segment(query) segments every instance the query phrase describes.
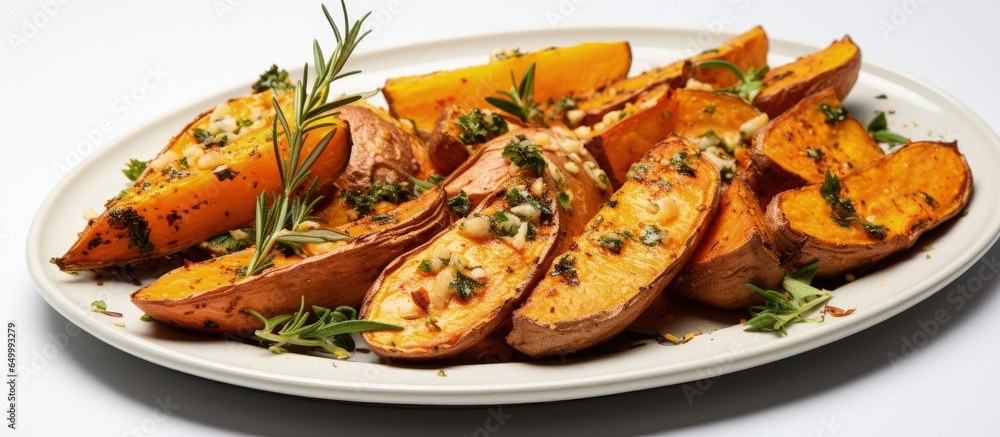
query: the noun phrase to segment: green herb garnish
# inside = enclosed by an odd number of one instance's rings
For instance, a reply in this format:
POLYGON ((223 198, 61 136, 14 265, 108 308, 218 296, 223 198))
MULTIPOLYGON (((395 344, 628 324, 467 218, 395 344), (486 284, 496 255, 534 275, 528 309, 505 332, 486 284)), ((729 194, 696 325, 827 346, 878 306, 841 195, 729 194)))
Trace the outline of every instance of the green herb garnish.
POLYGON ((339 359, 349 358, 356 348, 351 333, 381 330, 399 330, 404 329, 399 326, 368 320, 357 320, 357 311, 350 307, 342 306, 334 310, 312 305, 312 314, 304 310, 305 300, 303 295, 298 312, 281 315, 268 319, 252 309, 249 313, 264 322, 264 327, 256 331, 254 337, 269 348, 273 353, 284 353, 287 346, 296 346, 329 352, 339 359), (312 323, 306 324, 310 319, 316 319, 312 323), (274 332, 279 326, 279 330, 274 332))
POLYGON ((541 176, 546 166, 545 160, 537 146, 523 135, 518 135, 513 139, 503 149, 502 156, 510 160, 519 167, 530 170, 537 176, 541 176))
POLYGON ((455 271, 455 277, 448 283, 448 288, 456 291, 460 298, 466 299, 475 294, 475 291, 483 286, 481 282, 464 274, 460 271, 455 271))
POLYGON ((670 163, 671 165, 678 173, 689 176, 695 176, 695 170, 689 164, 687 159, 689 155, 686 150, 682 150, 678 152, 671 158, 670 163))
POLYGON ((470 201, 467 195, 463 190, 456 195, 451 197, 447 200, 447 206, 453 211, 461 217, 467 216, 471 210, 471 206, 470 201))
POLYGON ((136 181, 141 175, 147 166, 147 162, 134 159, 130 159, 125 168, 121 170, 124 175, 131 181, 136 181))
POLYGON ((817 261, 795 272, 788 274, 783 278, 782 286, 787 293, 771 290, 765 290, 752 284, 746 284, 746 287, 762 295, 765 299, 765 305, 751 306, 749 309, 753 317, 743 324, 751 329, 763 331, 774 331, 783 336, 787 334, 786 327, 792 323, 803 322, 821 322, 824 318, 806 318, 802 315, 833 297, 828 291, 811 286, 810 284, 818 269, 819 263, 817 261))
POLYGON ((629 179, 642 179, 645 175, 651 168, 645 164, 635 163, 632 164, 627 172, 626 177, 629 179))
POLYGON ((731 94, 739 97, 749 104, 752 104, 756 97, 764 87, 763 78, 770 68, 766 65, 759 68, 749 67, 746 72, 741 71, 738 66, 730 62, 722 60, 711 60, 699 63, 698 68, 724 68, 729 70, 735 74, 738 79, 737 83, 730 87, 720 88, 715 90, 716 93, 731 94))
POLYGON ((461 115, 455 124, 459 131, 459 139, 466 145, 470 145, 485 142, 502 134, 508 132, 507 122, 498 113, 493 113, 485 114, 477 108, 473 108, 465 114, 461 115))
POLYGON ((828 124, 834 124, 838 122, 842 121, 846 119, 848 114, 845 108, 841 107, 832 106, 826 103, 821 103, 819 106, 825 117, 825 122, 828 124))
MULTIPOLYGON (((260 75, 259 80, 252 85, 253 91, 257 93, 265 91, 268 89, 273 89, 277 91, 283 92, 291 90, 292 86, 288 79, 290 74, 285 70, 280 68, 276 65, 272 65, 269 69, 260 75)), ((349 31, 351 27, 347 27, 349 31)), ((338 35, 338 43, 340 39, 338 35)))
POLYGON ((364 215, 370 213, 375 204, 383 201, 395 204, 398 204, 414 198, 416 194, 398 184, 392 184, 381 181, 375 181, 369 188, 367 192, 344 191, 344 197, 347 203, 351 204, 360 215, 364 215))
POLYGON ((720 177, 723 182, 731 182, 735 179, 736 175, 735 168, 732 166, 727 165, 720 168, 720 177))
POLYGON ((806 151, 807 156, 812 159, 816 162, 820 161, 823 158, 824 154, 823 150, 816 148, 807 148, 806 151))
POLYGON ((423 273, 430 273, 432 269, 432 264, 430 260, 422 260, 418 266, 418 271, 422 272, 423 273))
POLYGON ((129 206, 123 209, 114 209, 108 212, 109 218, 108 222, 110 227, 117 230, 126 229, 129 235, 129 241, 128 248, 138 247, 142 255, 153 250, 154 246, 149 239, 151 232, 146 218, 139 214, 129 206))
POLYGON ((659 245, 663 238, 663 232, 658 228, 652 225, 647 225, 644 229, 640 241, 644 244, 648 246, 654 246, 659 245))
POLYGON ((531 206, 539 212, 542 219, 552 216, 553 212, 549 201, 544 202, 540 199, 533 196, 528 192, 520 190, 517 188, 509 188, 506 194, 506 199, 510 208, 523 204, 527 204, 531 206))
POLYGON ((572 210, 572 206, 569 194, 564 191, 559 191, 556 196, 557 202, 558 200, 559 205, 562 209, 567 211, 572 210))
POLYGON ((872 137, 877 143, 885 143, 894 146, 901 144, 905 144, 908 140, 906 137, 888 130, 885 112, 879 111, 877 115, 870 121, 866 127, 866 129, 872 137))
POLYGON ((631 238, 632 236, 630 232, 624 231, 626 232, 619 232, 606 234, 598 238, 598 242, 604 247, 615 254, 620 254, 627 239, 631 238))
POLYGON ((820 193, 824 200, 832 209, 831 216, 837 224, 843 227, 848 227, 854 222, 858 222, 869 235, 880 240, 885 238, 888 230, 885 226, 876 224, 859 217, 851 199, 846 196, 840 196, 841 186, 840 178, 834 175, 827 169, 820 189, 820 193))
POLYGON ((487 102, 501 110, 510 114, 525 123, 545 126, 545 120, 544 113, 539 109, 539 105, 533 102, 533 96, 535 72, 535 63, 532 63, 523 75, 519 86, 514 77, 512 70, 511 75, 512 85, 509 91, 496 90, 496 92, 507 97, 507 99, 490 96, 484 97, 487 102))
POLYGON ((107 306, 106 302, 103 300, 94 300, 90 305, 91 311, 97 312, 106 311, 108 307, 107 306))
POLYGON ((554 265, 551 276, 561 276, 563 281, 569 285, 579 285, 579 281, 576 268, 575 270, 575 262, 576 258, 573 254, 567 253, 560 257, 554 265))

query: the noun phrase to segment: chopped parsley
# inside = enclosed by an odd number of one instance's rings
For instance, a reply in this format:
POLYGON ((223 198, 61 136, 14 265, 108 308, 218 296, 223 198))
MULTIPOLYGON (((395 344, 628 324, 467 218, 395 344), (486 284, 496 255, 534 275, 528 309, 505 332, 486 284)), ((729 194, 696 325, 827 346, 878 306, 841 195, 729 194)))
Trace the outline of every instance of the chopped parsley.
POLYGON ((490 222, 490 233, 498 237, 512 237, 516 236, 519 230, 519 226, 515 226, 513 222, 508 218, 507 214, 502 211, 496 211, 492 217, 487 216, 490 222))
POLYGON ((149 241, 150 231, 147 220, 141 215, 137 213, 134 209, 128 207, 123 209, 114 209, 109 212, 109 226, 113 229, 120 230, 127 229, 129 236, 129 241, 128 248, 138 247, 141 254, 148 253, 154 249, 154 245, 149 241))
POLYGON ((656 246, 662 241, 663 237, 663 232, 658 228, 652 225, 647 225, 644 229, 640 241, 644 244, 648 246, 656 246))
POLYGON ((523 54, 519 48, 515 48, 513 49, 507 50, 496 53, 495 58, 498 60, 505 60, 505 59, 521 57, 523 54))
POLYGON ((936 209, 939 205, 939 203, 931 196, 925 192, 921 191, 917 194, 921 195, 926 204, 932 208, 932 209, 936 209))
POLYGON ((561 276, 561 280, 571 286, 579 285, 579 281, 576 268, 575 270, 575 263, 576 257, 572 254, 568 253, 560 257, 554 265, 551 275, 554 276, 561 276))
POLYGON ((214 237, 208 240, 209 246, 220 248, 227 252, 235 252, 249 247, 254 244, 254 228, 243 228, 236 234, 241 236, 241 238, 237 238, 233 236, 233 233, 227 232, 214 237))
POLYGON ((733 166, 727 166, 729 165, 720 167, 720 177, 723 182, 732 182, 735 178, 736 174, 735 170, 733 166))
POLYGON ((681 150, 672 157, 670 161, 671 166, 679 173, 688 176, 695 176, 695 170, 690 165, 688 161, 689 152, 685 150, 681 150))
POLYGON ((200 144, 207 145, 212 143, 215 136, 203 129, 197 128, 193 128, 192 133, 195 138, 200 144))
POLYGON ((610 233, 599 237, 598 241, 603 247, 616 254, 620 254, 627 240, 632 237, 631 233, 627 231, 622 232, 610 233))
POLYGON ((181 169, 185 170, 190 168, 190 165, 188 161, 187 157, 182 157, 178 160, 178 164, 181 169))
POLYGON ((141 175, 147 166, 147 162, 134 159, 130 159, 128 163, 126 163, 126 168, 122 169, 122 173, 131 181, 136 181, 141 175))
POLYGON ((560 206, 563 210, 572 210, 572 206, 569 195, 564 191, 559 191, 556 197, 558 202, 560 206))
POLYGON ((292 89, 292 85, 289 83, 288 78, 289 74, 286 70, 280 69, 276 65, 272 65, 269 69, 260 75, 259 80, 252 85, 253 91, 257 93, 272 89, 283 92, 292 89))
POLYGON ((523 135, 517 135, 510 143, 505 146, 501 156, 510 160, 519 167, 530 170, 537 176, 541 176, 546 166, 545 160, 537 146, 523 135))
POLYGON ((554 116, 563 114, 570 110, 574 109, 578 106, 576 100, 570 97, 563 97, 552 104, 553 108, 552 112, 554 116))
POLYGON ((506 199, 510 208, 523 204, 527 204, 531 206, 539 212, 542 219, 552 216, 553 212, 550 205, 550 202, 544 202, 540 199, 533 196, 528 192, 520 190, 517 188, 510 188, 506 194, 506 199))
POLYGON ((108 307, 107 306, 106 302, 103 300, 94 300, 90 305, 91 310, 95 312, 106 311, 108 307))
POLYGON ((806 151, 807 156, 815 162, 819 162, 823 158, 824 154, 823 150, 816 148, 807 148, 806 151))
POLYGON ((482 143, 508 132, 507 122, 498 113, 492 112, 488 114, 484 113, 477 108, 473 108, 465 114, 461 115, 455 125, 459 130, 459 139, 466 145, 482 143))
POLYGON ((422 260, 418 266, 417 270, 423 273, 430 273, 432 269, 431 266, 432 265, 430 260, 422 260))
POLYGON ((901 135, 888 130, 887 122, 885 112, 880 111, 867 125, 866 129, 872 137, 877 143, 885 143, 893 146, 906 143, 908 139, 901 135))
POLYGON ((464 190, 459 192, 457 195, 453 196, 447 200, 447 206, 453 211, 461 217, 467 216, 471 210, 471 205, 468 197, 464 190))
POLYGON ((629 179, 642 179, 649 170, 650 168, 648 165, 639 163, 632 164, 627 172, 626 177, 629 179))
POLYGON ((377 181, 372 184, 367 193, 358 191, 344 191, 344 196, 346 200, 359 214, 364 215, 370 213, 375 204, 382 201, 398 204, 414 198, 415 196, 412 191, 406 189, 398 184, 393 184, 377 181))
POLYGON ((832 209, 831 216, 837 224, 843 227, 848 227, 854 222, 858 222, 869 236, 881 240, 885 238, 888 232, 887 228, 883 225, 876 224, 858 216, 852 201, 849 197, 840 195, 841 188, 841 183, 840 178, 834 175, 827 169, 822 186, 821 184, 820 193, 824 200, 832 209))
POLYGON ((700 111, 707 114, 713 114, 716 110, 717 105, 714 102, 710 105, 705 107, 700 111))
POLYGON ((460 298, 466 299, 474 295, 476 290, 482 287, 484 285, 477 280, 464 274, 460 271, 455 271, 455 277, 448 283, 448 288, 456 291, 460 298))
POLYGON ((821 110, 825 116, 825 122, 828 124, 835 124, 846 119, 848 114, 846 110, 842 107, 832 106, 826 103, 819 104, 821 110))

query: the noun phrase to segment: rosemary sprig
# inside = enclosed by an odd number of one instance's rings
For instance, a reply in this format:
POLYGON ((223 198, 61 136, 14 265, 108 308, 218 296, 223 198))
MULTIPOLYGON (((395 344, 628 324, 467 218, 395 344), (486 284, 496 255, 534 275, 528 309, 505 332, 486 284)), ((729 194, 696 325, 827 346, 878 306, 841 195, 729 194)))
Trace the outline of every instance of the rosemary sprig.
POLYGON ((509 91, 496 90, 508 99, 490 96, 484 97, 487 102, 501 110, 510 114, 525 123, 545 126, 545 114, 539 107, 538 103, 533 102, 533 96, 535 73, 535 63, 532 63, 525 72, 519 84, 515 79, 512 70, 511 75, 512 86, 509 91))
POLYGON ((775 331, 782 335, 787 335, 786 325, 799 322, 821 322, 824 317, 812 318, 806 318, 802 315, 833 297, 829 291, 817 288, 809 285, 818 270, 819 262, 817 261, 795 272, 787 274, 783 279, 782 286, 787 293, 771 290, 765 290, 752 284, 746 284, 746 287, 762 295, 765 299, 765 305, 750 306, 749 310, 754 317, 743 324, 751 329, 765 331, 775 331))
POLYGON ((257 198, 256 213, 255 251, 249 264, 239 272, 246 275, 254 275, 272 265, 275 246, 280 243, 300 252, 299 244, 346 240, 351 238, 343 233, 320 229, 299 232, 299 228, 322 197, 315 194, 316 182, 315 178, 303 196, 298 193, 310 174, 310 168, 331 142, 338 129, 331 129, 302 160, 302 148, 311 131, 331 127, 333 123, 322 120, 337 108, 369 96, 377 92, 350 94, 327 103, 331 82, 360 72, 358 71, 342 72, 344 65, 359 43, 371 30, 361 33, 361 25, 371 12, 351 24, 348 18, 346 4, 341 0, 345 32, 343 36, 324 4, 322 10, 333 31, 337 44, 329 57, 325 58, 318 42, 313 40, 314 67, 316 74, 312 87, 307 92, 308 74, 308 62, 305 66, 302 79, 293 88, 294 98, 293 116, 290 122, 279 105, 277 98, 272 98, 276 113, 272 128, 272 141, 283 191, 269 195, 263 191, 257 198), (282 135, 287 139, 288 155, 283 157, 278 144, 282 135))
POLYGON ((248 311, 264 323, 264 327, 255 332, 255 338, 263 344, 271 343, 268 349, 275 353, 286 352, 285 346, 296 346, 317 349, 333 354, 339 359, 350 358, 356 347, 350 333, 380 330, 402 330, 400 326, 365 320, 357 320, 357 310, 347 306, 341 306, 333 310, 313 305, 311 314, 305 310, 305 299, 303 295, 300 305, 300 309, 295 313, 276 316, 269 319, 252 310, 248 311), (316 319, 313 323, 307 324, 312 315, 316 319), (279 331, 274 332, 280 325, 279 331))
POLYGON ((722 60, 712 60, 702 62, 697 66, 701 68, 724 68, 733 72, 739 80, 734 86, 716 89, 714 92, 734 95, 739 97, 751 105, 764 86, 762 79, 769 70, 769 66, 765 65, 758 69, 750 66, 746 72, 741 71, 738 66, 730 62, 722 60))
POLYGON ((886 143, 893 147, 901 144, 905 144, 908 140, 906 137, 888 130, 887 122, 885 112, 879 111, 877 115, 870 121, 866 127, 866 129, 872 137, 877 143, 886 143))

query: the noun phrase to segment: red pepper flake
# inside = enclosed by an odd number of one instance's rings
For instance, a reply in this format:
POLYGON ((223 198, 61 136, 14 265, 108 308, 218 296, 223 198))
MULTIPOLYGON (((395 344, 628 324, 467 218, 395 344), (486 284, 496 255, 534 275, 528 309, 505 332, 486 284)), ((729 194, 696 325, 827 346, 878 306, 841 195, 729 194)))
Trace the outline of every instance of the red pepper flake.
POLYGON ((825 311, 827 315, 828 314, 834 317, 843 317, 851 315, 855 312, 856 308, 846 310, 836 307, 827 304, 825 311))

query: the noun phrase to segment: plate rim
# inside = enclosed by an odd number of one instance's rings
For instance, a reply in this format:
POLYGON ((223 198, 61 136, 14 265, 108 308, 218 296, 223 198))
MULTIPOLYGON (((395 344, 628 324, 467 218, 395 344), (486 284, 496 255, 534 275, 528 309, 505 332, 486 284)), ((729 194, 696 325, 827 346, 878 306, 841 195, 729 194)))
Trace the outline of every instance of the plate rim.
MULTIPOLYGON (((221 96, 238 95, 246 88, 244 83, 238 88, 234 86, 193 102, 175 105, 110 140, 81 162, 52 188, 35 212, 26 239, 26 261, 32 283, 48 304, 70 321, 106 344, 146 361, 191 375, 254 389, 315 398, 395 404, 449 405, 479 405, 501 403, 531 403, 601 396, 701 379, 694 375, 713 357, 707 357, 683 363, 682 368, 657 366, 615 374, 546 381, 498 384, 455 385, 405 384, 378 382, 362 384, 361 389, 351 381, 277 373, 247 368, 174 351, 135 335, 112 331, 69 301, 45 274, 49 264, 41 252, 42 230, 61 193, 70 188, 74 180, 83 178, 83 169, 126 144, 128 139, 148 130, 160 120, 180 112, 201 112, 196 107, 211 105, 221 96)), ((725 374, 776 361, 820 347, 866 329, 898 314, 936 293, 972 267, 1000 238, 1000 207, 999 203, 990 216, 988 237, 979 237, 957 257, 914 286, 916 293, 898 293, 870 308, 846 326, 823 326, 735 353, 733 362, 718 374, 725 374)), ((436 46, 460 41, 471 44, 522 37, 527 38, 551 37, 555 32, 564 37, 583 36, 589 40, 606 40, 591 37, 591 33, 628 35, 630 44, 637 35, 693 35, 701 30, 686 27, 614 26, 569 26, 553 30, 531 29, 488 33, 431 40, 373 50, 355 55, 354 64, 392 57, 393 53, 418 50, 431 50, 436 46)), ((955 109, 981 133, 988 135, 994 146, 1000 150, 1000 137, 978 114, 943 90, 909 73, 863 59, 861 71, 883 79, 892 80, 904 88, 927 90, 955 109)), ((823 48, 810 44, 769 37, 769 52, 797 56, 790 52, 806 53, 823 48)), ((721 41, 736 33, 727 32, 713 34, 721 41)), ((507 363, 529 367, 533 363, 507 363)))

